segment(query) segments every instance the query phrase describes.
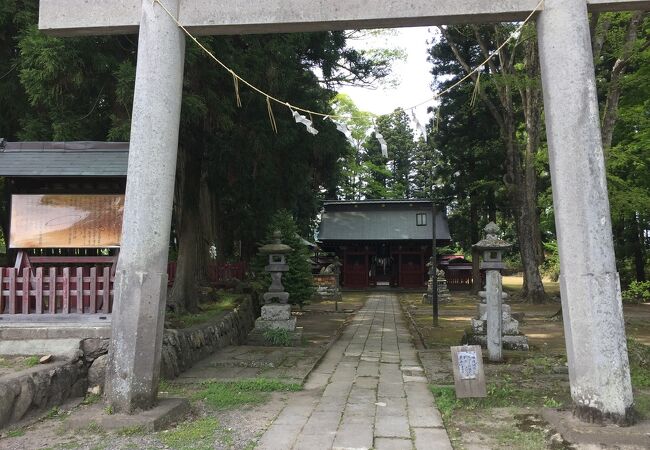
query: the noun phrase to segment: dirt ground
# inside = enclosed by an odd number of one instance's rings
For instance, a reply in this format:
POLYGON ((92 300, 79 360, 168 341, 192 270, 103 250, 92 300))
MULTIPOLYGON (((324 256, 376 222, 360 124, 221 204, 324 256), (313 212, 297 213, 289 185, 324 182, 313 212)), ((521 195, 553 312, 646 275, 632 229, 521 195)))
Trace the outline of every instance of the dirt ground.
MULTIPOLYGON (((80 399, 44 413, 41 419, 30 424, 19 424, 0 433, 0 450, 60 449, 108 450, 145 449, 175 449, 180 450, 225 449, 232 450, 253 449, 257 440, 275 418, 290 398, 306 394, 302 392, 266 392, 263 386, 260 391, 215 392, 203 394, 207 384, 214 381, 207 379, 189 383, 180 379, 177 381, 164 381, 159 388, 162 396, 179 396, 191 399, 191 413, 186 420, 167 430, 153 433, 134 428, 115 432, 107 432, 91 423, 86 429, 70 430, 67 424, 69 417, 85 415, 92 404, 102 401, 98 397, 90 395, 83 404, 80 399), (222 403, 214 404, 210 401, 215 399, 222 403)), ((349 319, 362 305, 365 298, 362 294, 351 294, 338 304, 338 313, 334 301, 316 301, 304 306, 302 310, 296 307, 294 313, 298 318, 298 325, 304 328, 304 346, 308 349, 326 349, 349 319)), ((24 362, 19 357, 4 360, 8 370, 16 370, 24 362)), ((271 381, 292 382, 293 378, 285 380, 278 377, 271 381)), ((222 387, 217 381, 216 387, 222 387)))
MULTIPOLYGON (((403 310, 412 320, 414 334, 419 334, 424 350, 420 352, 421 359, 433 384, 433 389, 455 449, 473 450, 484 449, 519 449, 524 450, 577 448, 581 449, 602 448, 571 444, 563 441, 541 418, 541 408, 570 408, 571 404, 562 319, 557 314, 560 310, 558 283, 545 283, 547 294, 555 300, 543 305, 534 305, 521 302, 518 297, 522 280, 518 277, 504 277, 504 290, 510 294, 509 302, 514 313, 521 313, 520 330, 528 336, 531 349, 527 352, 504 351, 505 363, 485 365, 489 398, 481 400, 459 400, 455 398, 449 353, 449 346, 459 345, 475 314, 478 298, 465 291, 452 291, 452 302, 440 306, 439 327, 433 327, 432 307, 422 303, 422 294, 406 294, 401 297, 403 310)), ((627 335, 633 343, 650 344, 650 304, 624 306, 627 335)), ((639 415, 650 420, 650 388, 644 376, 639 384, 634 386, 635 401, 639 415)))

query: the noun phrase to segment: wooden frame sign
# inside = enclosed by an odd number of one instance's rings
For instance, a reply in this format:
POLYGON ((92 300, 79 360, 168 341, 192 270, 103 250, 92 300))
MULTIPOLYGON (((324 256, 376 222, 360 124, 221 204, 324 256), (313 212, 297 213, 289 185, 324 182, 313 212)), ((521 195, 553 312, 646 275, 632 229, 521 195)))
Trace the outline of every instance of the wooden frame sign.
POLYGON ((36 248, 116 248, 120 246, 124 201, 124 195, 12 195, 9 248, 27 249, 36 248))
POLYGON ((455 384, 456 396, 458 398, 487 397, 486 384, 482 356, 482 350, 480 346, 460 346, 451 348, 452 366, 455 384))

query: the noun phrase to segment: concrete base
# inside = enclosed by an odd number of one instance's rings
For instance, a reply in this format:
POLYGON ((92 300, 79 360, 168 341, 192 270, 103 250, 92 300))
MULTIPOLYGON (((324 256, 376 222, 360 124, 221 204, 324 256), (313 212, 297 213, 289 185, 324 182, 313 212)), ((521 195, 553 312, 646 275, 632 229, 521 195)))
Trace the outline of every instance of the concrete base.
POLYGON ((287 304, 268 304, 261 307, 261 318, 266 321, 287 321, 291 319, 291 305, 287 304))
POLYGON ((125 414, 107 414, 103 403, 98 403, 83 409, 81 414, 71 416, 63 423, 67 429, 74 430, 87 429, 90 425, 95 425, 106 431, 138 428, 148 432, 159 431, 183 419, 190 409, 189 401, 184 398, 164 398, 158 400, 157 405, 152 409, 131 415, 125 414))
POLYGON ((110 338, 111 331, 110 324, 110 316, 89 316, 76 322, 69 317, 65 321, 61 320, 43 321, 41 316, 28 315, 31 321, 26 319, 6 320, 0 321, 0 355, 31 355, 48 354, 63 355, 78 350, 81 340, 89 338, 110 338))
POLYGON ((543 417, 556 431, 560 433, 565 440, 573 444, 589 444, 599 446, 616 446, 616 448, 623 446, 631 446, 635 448, 650 448, 650 421, 643 421, 633 426, 623 427, 612 425, 603 426, 602 424, 597 424, 582 422, 572 414, 572 412, 545 408, 542 412, 543 417))
POLYGON ((255 329, 265 330, 268 329, 283 329, 289 331, 294 331, 296 328, 296 322, 297 320, 294 316, 286 320, 266 320, 262 318, 258 318, 255 323, 255 329))
MULTIPOLYGON (((527 337, 522 335, 510 336, 507 335, 502 337, 502 344, 504 349, 509 350, 514 350, 529 351, 529 346, 527 337)), ((464 344, 473 345, 480 345, 484 348, 487 348, 487 339, 486 335, 475 334, 465 335, 464 344)))

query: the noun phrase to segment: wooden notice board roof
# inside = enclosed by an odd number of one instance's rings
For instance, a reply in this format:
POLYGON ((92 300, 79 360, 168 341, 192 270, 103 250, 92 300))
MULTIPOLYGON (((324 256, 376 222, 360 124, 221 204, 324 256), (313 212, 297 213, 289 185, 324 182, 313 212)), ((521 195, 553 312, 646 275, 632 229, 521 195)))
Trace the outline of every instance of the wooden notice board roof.
POLYGON ((108 142, 81 141, 77 142, 6 142, 0 146, 0 176, 11 177, 125 177, 127 172, 129 144, 124 142, 108 142))

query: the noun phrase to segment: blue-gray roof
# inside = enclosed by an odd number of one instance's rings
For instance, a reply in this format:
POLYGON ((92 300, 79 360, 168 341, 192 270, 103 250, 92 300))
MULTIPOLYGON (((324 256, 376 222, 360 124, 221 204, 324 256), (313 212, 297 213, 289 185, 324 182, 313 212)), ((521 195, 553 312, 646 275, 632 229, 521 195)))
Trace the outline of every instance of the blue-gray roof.
MULTIPOLYGON (((430 201, 414 200, 378 200, 376 201, 333 201, 325 202, 318 235, 319 241, 348 240, 358 241, 369 240, 432 240, 432 205, 430 201), (426 225, 418 226, 416 222, 416 214, 424 214, 426 218, 426 225)), ((436 215, 436 240, 451 240, 446 216, 443 210, 436 215)))
POLYGON ((128 143, 82 141, 78 142, 10 142, 0 149, 0 176, 13 177, 125 177, 127 172, 128 158, 128 143))

